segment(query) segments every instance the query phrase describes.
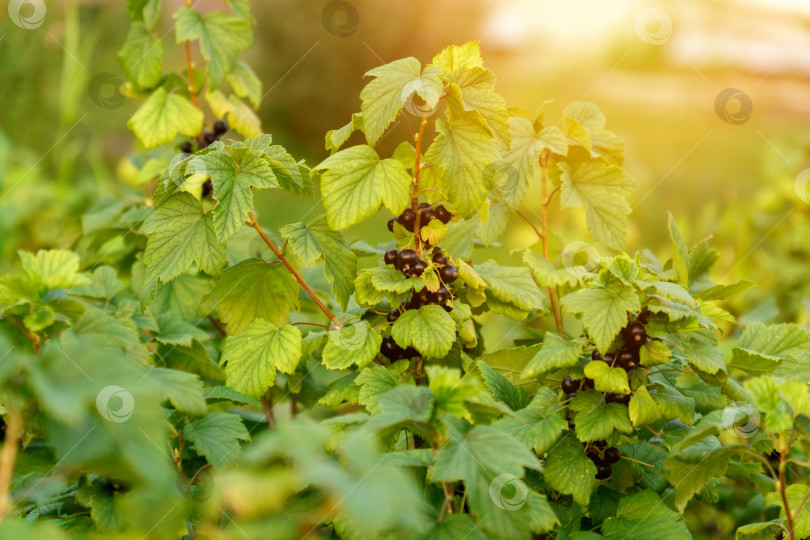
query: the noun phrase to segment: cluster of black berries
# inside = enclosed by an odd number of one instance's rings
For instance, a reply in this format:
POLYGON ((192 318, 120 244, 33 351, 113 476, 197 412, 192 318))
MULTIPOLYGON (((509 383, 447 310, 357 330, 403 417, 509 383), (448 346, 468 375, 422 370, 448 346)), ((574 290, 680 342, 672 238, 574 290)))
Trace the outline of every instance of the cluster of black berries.
MULTIPOLYGON (((437 219, 445 224, 452 220, 453 215, 442 204, 434 207, 427 203, 420 203, 416 212, 410 208, 406 209, 399 217, 390 219, 387 226, 390 232, 393 232, 394 223, 400 223, 404 228, 410 232, 415 232, 417 213, 418 213, 420 227, 425 226, 430 223, 433 219, 437 219)), ((425 247, 430 248, 429 244, 425 243, 425 247)))
MULTIPOLYGON (((195 139, 196 146, 198 151, 204 149, 214 142, 220 139, 229 129, 228 123, 224 120, 216 120, 213 125, 213 131, 203 130, 201 134, 195 139)), ((188 140, 181 143, 180 148, 183 153, 188 154, 192 152, 193 146, 191 141, 188 140)))
POLYGON ((611 465, 617 463, 621 457, 621 453, 616 447, 607 447, 607 441, 596 441, 587 446, 586 450, 586 454, 593 462, 596 466, 597 470, 596 479, 601 480, 609 478, 612 473, 612 469, 611 465))
MULTIPOLYGON (((393 264, 397 270, 409 277, 418 277, 423 274, 428 265, 424 260, 420 259, 415 251, 410 249, 404 249, 400 251, 394 249, 390 249, 385 253, 384 258, 385 264, 393 264)), ((447 258, 438 248, 433 251, 432 262, 438 269, 439 276, 442 282, 446 284, 453 283, 458 277, 458 272, 455 266, 447 263, 447 258)))

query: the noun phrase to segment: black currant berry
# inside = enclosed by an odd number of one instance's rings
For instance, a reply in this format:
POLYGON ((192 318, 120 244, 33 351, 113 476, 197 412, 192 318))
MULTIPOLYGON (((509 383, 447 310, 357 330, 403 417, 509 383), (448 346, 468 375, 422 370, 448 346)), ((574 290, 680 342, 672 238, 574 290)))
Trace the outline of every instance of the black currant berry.
POLYGON ((417 356, 420 354, 411 346, 407 347, 409 348, 403 350, 401 357, 401 359, 410 358, 412 358, 417 356))
POLYGON ((447 259, 446 255, 438 251, 437 252, 433 254, 432 260, 434 264, 442 266, 447 264, 447 259))
POLYGON ((449 298, 449 293, 446 287, 440 285, 440 288, 433 294, 437 302, 442 303, 446 302, 449 298))
POLYGON ((591 358, 594 361, 603 361, 605 360, 603 356, 599 353, 599 351, 595 349, 592 353, 591 358))
POLYGON ((603 440, 598 440, 591 443, 592 446, 599 449, 603 449, 607 446, 607 442, 603 440))
POLYGON ((424 203, 419 203, 418 208, 420 210, 422 210, 430 207, 431 206, 429 203, 423 202, 424 203))
POLYGON ((202 190, 202 198, 206 198, 210 197, 213 192, 213 185, 212 181, 209 179, 203 183, 202 190))
POLYGON ((427 267, 427 263, 422 260, 417 260, 411 267, 409 273, 412 276, 418 277, 421 276, 427 267))
POLYGON ((397 310, 391 310, 387 315, 387 322, 392 323, 396 321, 400 315, 400 312, 397 310))
POLYGON ((611 464, 618 462, 621 456, 621 452, 615 447, 611 447, 606 449, 604 453, 604 457, 607 462, 611 464))
POLYGON ((416 216, 415 212, 411 209, 407 209, 397 218, 401 225, 406 228, 409 232, 413 232, 415 223, 416 216))
POLYGON ((457 268, 453 265, 448 264, 442 267, 439 271, 440 276, 443 282, 448 284, 454 282, 459 276, 457 268))
POLYGON ((412 266, 418 259, 416 252, 410 249, 406 249, 399 252, 397 260, 397 267, 401 272, 406 273, 410 270, 412 266))
POLYGON ((223 120, 216 120, 213 126, 214 133, 217 135, 223 135, 228 131, 229 127, 227 122, 223 120))
POLYGON ((617 394, 609 393, 605 395, 605 399, 606 403, 616 403, 624 405, 628 405, 631 398, 630 394, 617 394))
POLYGON ((214 133, 206 131, 204 133, 204 139, 207 145, 211 144, 217 140, 217 136, 214 133))
POLYGON ((399 347, 391 336, 386 336, 388 337, 383 338, 380 351, 383 355, 390 359, 396 359, 396 358, 401 350, 401 347, 399 347))
POLYGON ((180 146, 181 151, 184 153, 188 154, 192 152, 192 145, 190 141, 183 141, 180 146))
POLYGON ((387 250, 384 256, 384 260, 385 264, 396 264, 398 257, 398 251, 395 249, 387 250))
POLYGON ((436 213, 432 208, 428 208, 421 212, 420 221, 420 226, 425 226, 429 224, 433 219, 437 219, 436 213))
POLYGON ((575 392, 577 386, 571 378, 572 377, 568 376, 563 379, 561 386, 563 392, 567 394, 575 392))
POLYGON ((581 389, 584 390, 588 390, 593 389, 595 384, 593 380, 589 378, 585 378, 582 382, 581 389))
POLYGON ((605 462, 597 462, 596 465, 597 471, 596 478, 600 480, 604 480, 610 477, 612 472, 610 464, 605 462))
POLYGON ((442 205, 440 205, 435 208, 436 218, 440 220, 442 223, 446 224, 452 220, 452 214, 442 205))
POLYGON ((643 310, 639 315, 637 319, 638 321, 639 322, 645 325, 647 324, 651 315, 652 315, 650 311, 646 310, 643 310))
POLYGON ((644 324, 638 321, 635 321, 628 324, 623 333, 625 341, 630 344, 639 345, 645 343, 647 340, 644 324))
POLYGON ((638 355, 628 350, 622 350, 618 355, 617 362, 618 366, 624 369, 628 372, 636 368, 639 364, 639 360, 638 355))
POLYGON ((615 353, 606 353, 604 356, 603 360, 607 363, 613 366, 615 362, 615 353))
POLYGON ((387 225, 389 232, 393 232, 394 228, 394 225, 397 220, 396 218, 392 218, 388 220, 387 225))
POLYGON ((428 304, 432 300, 430 292, 426 289, 422 289, 419 293, 415 294, 420 306, 428 304))

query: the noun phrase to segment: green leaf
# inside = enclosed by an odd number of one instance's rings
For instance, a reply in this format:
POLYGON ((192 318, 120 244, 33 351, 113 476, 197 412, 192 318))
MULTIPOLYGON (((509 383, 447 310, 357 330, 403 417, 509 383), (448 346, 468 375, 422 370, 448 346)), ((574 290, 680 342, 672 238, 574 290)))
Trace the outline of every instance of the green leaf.
POLYGON ((176 21, 175 30, 177 43, 193 40, 199 40, 201 53, 208 63, 208 72, 211 86, 215 88, 224 82, 225 78, 235 66, 239 52, 249 49, 253 44, 252 28, 250 22, 240 17, 221 11, 212 11, 202 15, 195 10, 182 6, 173 16, 176 21))
POLYGON ((242 98, 248 98, 254 106, 258 106, 262 96, 262 82, 248 64, 237 60, 232 71, 228 74, 227 79, 236 95, 242 98))
POLYGON ((379 412, 378 404, 381 396, 397 387, 398 381, 396 377, 389 370, 382 366, 374 365, 361 370, 354 380, 354 384, 359 388, 358 403, 366 407, 368 411, 374 414, 379 412))
MULTIPOLYGON (((263 189, 281 187, 271 164, 272 160, 263 153, 246 147, 233 147, 221 151, 216 151, 193 157, 186 169, 190 172, 202 173, 211 177, 214 189, 214 197, 218 203, 212 211, 214 226, 217 236, 223 242, 243 227, 253 209, 252 187, 263 189)), ((276 162, 277 167, 284 167, 280 163, 276 162)))
POLYGON ((493 425, 513 436, 525 445, 531 447, 539 456, 547 452, 568 428, 567 422, 561 413, 556 394, 550 389, 542 386, 536 397, 528 407, 517 411, 516 416, 505 416, 497 420, 493 425))
POLYGON ((216 299, 217 307, 220 320, 226 324, 229 335, 237 335, 256 319, 263 319, 276 326, 282 326, 288 322, 290 311, 299 307, 300 286, 285 267, 278 261, 270 262, 255 258, 245 260, 225 270, 208 297, 216 299))
POLYGON ((587 226, 596 240, 614 249, 621 250, 626 242, 627 216, 631 210, 626 197, 637 188, 637 182, 620 167, 601 160, 591 159, 577 163, 559 163, 562 186, 560 197, 561 208, 585 207, 587 226))
POLYGON ((420 63, 416 58, 410 57, 392 62, 368 71, 365 76, 376 77, 364 87, 360 94, 364 128, 368 144, 374 145, 397 115, 399 109, 414 91, 426 102, 429 108, 435 108, 442 93, 443 85, 439 77, 440 70, 428 66, 422 73, 420 63))
POLYGON ((262 319, 257 319, 251 323, 238 336, 226 338, 220 362, 225 364, 226 384, 241 393, 254 398, 261 397, 274 383, 277 371, 289 374, 294 373, 302 354, 302 336, 297 327, 287 325, 278 327, 262 319))
POLYGON ((207 341, 209 336, 206 332, 195 325, 189 322, 176 312, 159 312, 156 317, 159 332, 155 338, 160 342, 166 344, 178 345, 187 347, 192 345, 193 340, 203 343, 207 341))
POLYGON ((208 91, 205 96, 206 100, 214 114, 218 117, 226 120, 232 129, 245 137, 255 137, 262 134, 261 122, 255 112, 242 101, 238 96, 231 95, 227 98, 218 90, 208 91))
POLYGON ((79 272, 80 257, 75 253, 69 251, 56 249, 52 250, 40 250, 35 254, 21 250, 17 252, 21 260, 21 265, 28 277, 38 284, 50 289, 72 288, 76 286, 88 284, 88 279, 79 272))
POLYGON ((218 385, 204 388, 203 393, 206 400, 227 400, 236 403, 241 403, 261 407, 261 402, 257 399, 246 396, 224 385, 218 385))
POLYGON ((435 398, 434 410, 437 415, 449 414, 458 417, 469 417, 465 404, 466 400, 480 396, 484 390, 475 374, 468 373, 462 377, 459 369, 433 365, 425 368, 429 381, 429 387, 435 398))
POLYGON ((614 431, 627 435, 634 432, 628 414, 628 408, 618 403, 605 403, 600 399, 590 408, 578 411, 575 418, 576 432, 577 437, 580 441, 589 442, 606 439, 612 435, 614 431))
POLYGON ((606 353, 613 340, 627 323, 627 311, 639 311, 641 307, 639 296, 633 288, 624 287, 619 284, 613 284, 607 287, 580 289, 564 297, 561 302, 567 312, 581 314, 583 323, 589 335, 601 353, 606 353))
POLYGON ((428 305, 415 310, 407 310, 397 319, 392 328, 392 335, 396 343, 401 347, 406 348, 411 345, 421 354, 429 358, 440 358, 447 355, 455 342, 456 332, 456 325, 452 318, 440 305, 428 305))
POLYGON ((203 126, 204 114, 179 92, 168 93, 163 87, 158 87, 127 122, 127 127, 133 131, 146 148, 150 148, 173 141, 178 134, 194 137, 199 134, 203 126))
POLYGON ((399 215, 410 202, 410 191, 411 179, 407 170, 398 160, 390 158, 381 160, 374 149, 366 145, 358 145, 338 152, 329 157, 313 168, 313 171, 324 170, 321 187, 324 205, 330 227, 336 230, 347 228, 374 214, 382 204, 395 215, 399 215))
POLYGON ((672 265, 678 278, 678 283, 686 287, 689 285, 689 278, 687 264, 688 248, 684 239, 671 212, 668 216, 668 227, 671 237, 673 252, 672 265))
POLYGON ((196 416, 204 415, 207 410, 202 384, 197 375, 170 369, 154 367, 148 373, 147 380, 154 385, 163 399, 170 401, 177 411, 196 416))
POLYGON ((733 366, 755 375, 773 371, 781 361, 806 352, 810 346, 810 333, 794 324, 783 324, 767 326, 761 323, 752 323, 744 329, 733 352, 733 366))
POLYGON ((577 363, 582 349, 582 343, 578 341, 569 339, 551 332, 547 332, 540 350, 529 362, 522 371, 521 378, 532 378, 551 370, 561 368, 574 366, 577 363))
POLYGON ((159 83, 162 73, 162 64, 163 46, 161 40, 156 36, 148 32, 144 24, 139 22, 133 22, 130 26, 124 45, 118 54, 118 58, 128 77, 137 87, 147 89, 155 87, 159 83))
POLYGON ((666 462, 666 466, 670 471, 670 481, 675 488, 675 505, 679 512, 683 512, 690 499, 695 495, 713 478, 722 477, 726 472, 730 459, 730 453, 725 449, 720 447, 710 451, 704 451, 700 460, 695 463, 690 461, 684 461, 675 456, 670 457, 666 462))
POLYGON ((333 293, 345 311, 349 298, 354 289, 354 280, 356 272, 357 258, 348 246, 340 233, 330 229, 324 217, 319 216, 306 225, 298 223, 288 225, 282 229, 282 235, 290 239, 290 247, 297 257, 306 265, 311 265, 321 259, 324 263, 324 274, 331 285, 333 293))
POLYGON ((622 394, 629 394, 630 390, 627 371, 620 367, 612 367, 606 362, 597 360, 589 362, 584 369, 584 374, 589 378, 594 379, 595 390, 602 392, 606 392, 622 394))
POLYGON ((517 411, 527 406, 529 402, 528 394, 521 388, 516 387, 502 375, 489 366, 484 362, 479 360, 477 364, 486 384, 490 391, 496 399, 505 403, 513 410, 517 411))
MULTIPOLYGON (((810 534, 810 508, 802 504, 810 491, 810 486, 803 484, 793 484, 786 487, 786 495, 790 512, 794 514, 801 504, 801 509, 798 514, 793 516, 794 531, 796 538, 807 538, 810 534)), ((767 505, 777 505, 780 509, 780 519, 784 522, 786 514, 782 499, 779 492, 773 492, 766 495, 764 502, 767 505)))
POLYGON ((509 303, 525 311, 542 308, 543 304, 543 296, 533 279, 528 269, 521 267, 505 267, 497 265, 494 261, 490 260, 475 267, 477 273, 489 287, 493 296, 501 301, 509 303))
POLYGON ((239 440, 250 441, 250 436, 240 417, 236 414, 221 412, 211 412, 199 419, 185 422, 182 431, 184 439, 192 443, 197 454, 206 458, 209 463, 216 467, 222 466, 237 460, 240 456, 241 449, 239 440))
POLYGON ((586 507, 598 482, 595 477, 597 472, 595 464, 584 454, 584 449, 577 439, 570 434, 563 437, 549 453, 546 460, 543 474, 544 478, 552 488, 561 493, 572 496, 576 503, 586 507))
POLYGON ((642 427, 655 421, 661 417, 661 414, 656 403, 651 396, 646 386, 641 386, 636 388, 628 406, 629 417, 633 426, 637 428, 642 427))
MULTIPOLYGON (((351 120, 345 125, 335 130, 329 130, 325 137, 325 148, 332 153, 339 150, 342 145, 346 143, 350 136, 357 130, 363 130, 363 116, 359 113, 354 113, 351 120)), ((397 158, 396 153, 393 157, 397 158)), ((403 165, 407 166, 404 162, 403 165)))
POLYGON ((681 515, 673 511, 651 489, 621 497, 615 517, 609 517, 602 523, 602 536, 607 540, 646 540, 652 538, 663 540, 691 540, 692 537, 681 515))
POLYGON ((202 271, 210 275, 218 275, 226 261, 225 250, 216 238, 211 214, 205 214, 201 202, 188 193, 179 192, 150 214, 141 227, 140 233, 150 235, 142 261, 149 269, 149 273, 165 283, 185 272, 194 264, 202 271))
POLYGON ((549 261, 540 255, 527 249, 523 251, 523 260, 529 267, 538 285, 545 288, 556 287, 562 285, 568 285, 572 286, 576 285, 579 280, 578 276, 584 276, 588 273, 586 267, 578 267, 572 268, 564 267, 556 267, 549 261))
POLYGON ((639 348, 640 363, 644 366, 653 366, 668 363, 672 353, 667 345, 660 341, 656 341, 650 340, 639 348))
POLYGON ((486 197, 486 190, 483 182, 484 172, 487 166, 498 160, 500 156, 497 144, 488 128, 481 124, 475 112, 460 110, 448 115, 448 120, 440 118, 436 122, 436 136, 425 155, 426 162, 443 167, 440 190, 447 195, 448 199, 465 218, 473 217, 479 210, 486 197))
POLYGON ((347 324, 345 328, 330 330, 328 339, 322 353, 323 363, 328 369, 345 369, 356 363, 358 367, 363 367, 371 362, 380 351, 382 337, 377 330, 372 329, 367 321, 362 321, 355 319, 351 324, 347 324))

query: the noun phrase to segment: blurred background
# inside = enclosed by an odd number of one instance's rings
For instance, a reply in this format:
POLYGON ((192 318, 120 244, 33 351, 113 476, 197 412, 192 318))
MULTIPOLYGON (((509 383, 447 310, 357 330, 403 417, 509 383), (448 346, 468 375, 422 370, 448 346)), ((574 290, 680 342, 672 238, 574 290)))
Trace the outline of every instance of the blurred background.
MULTIPOLYGON (((498 76, 498 90, 510 104, 534 112, 546 100, 554 100, 546 116, 554 124, 569 101, 594 101, 608 116, 607 127, 625 140, 626 169, 638 179, 641 188, 633 195, 628 252, 649 249, 665 261, 668 257, 667 212, 673 212, 690 243, 710 235, 721 256, 714 278, 725 283, 745 276, 759 285, 738 308, 758 308, 749 319, 807 321, 808 197, 797 177, 809 167, 810 71, 810 3, 798 0, 681 0, 676 2, 509 0, 349 0, 341 9, 326 12, 327 1, 274 0, 251 3, 256 23, 256 44, 243 58, 261 76, 265 93, 259 109, 264 129, 295 156, 315 165, 327 155, 323 142, 325 131, 344 125, 358 108, 365 71, 398 58, 413 55, 425 63, 446 45, 479 39, 486 63, 498 76)), ((116 57, 129 25, 124 2, 99 0, 69 1, 47 1, 47 10, 38 15, 36 3, 22 4, 22 13, 40 24, 26 30, 4 11, 0 18, 0 269, 14 261, 14 250, 70 245, 81 235, 80 214, 104 195, 143 198, 144 188, 127 185, 128 155, 136 143, 124 125, 138 103, 117 93, 114 84, 123 74, 116 57)), ((313 217, 319 209, 310 201, 264 192, 257 197, 259 214, 271 229, 313 217)), ((582 227, 583 213, 552 208, 552 224, 558 246, 590 238, 582 227)), ((497 256, 510 260, 512 248, 531 246, 537 239, 526 224, 517 220, 500 245, 479 251, 476 260, 497 256)), ((184 65, 167 16, 162 19, 166 70, 184 65)), ((375 243, 389 239, 381 211, 376 226, 350 229, 347 238, 375 243)), ((381 154, 393 149, 406 130, 401 126, 380 143, 381 154)), ((203 11, 221 8, 221 0, 198 0, 194 6, 203 11)), ((539 215, 539 196, 530 193, 525 210, 539 215)), ((180 0, 165 0, 161 9, 170 14, 180 0)))

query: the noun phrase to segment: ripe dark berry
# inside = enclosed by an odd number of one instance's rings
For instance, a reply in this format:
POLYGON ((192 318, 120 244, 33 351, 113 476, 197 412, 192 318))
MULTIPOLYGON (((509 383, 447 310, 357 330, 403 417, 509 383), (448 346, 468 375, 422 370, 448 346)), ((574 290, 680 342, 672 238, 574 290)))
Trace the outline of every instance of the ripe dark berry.
POLYGON ((589 378, 585 378, 582 382, 581 389, 584 390, 588 390, 593 389, 595 384, 593 380, 589 378))
POLYGON ((596 477, 597 479, 602 480, 606 479, 610 477, 612 472, 610 463, 600 462, 602 463, 596 463, 597 472, 596 477))
POLYGON ((650 311, 646 310, 643 310, 639 315, 637 319, 638 321, 639 322, 645 325, 647 324, 651 315, 652 315, 650 311))
POLYGON ((204 133, 204 139, 207 145, 211 144, 217 140, 217 136, 214 133, 206 131, 204 133))
POLYGON ((442 205, 440 205, 435 208, 436 217, 443 223, 446 224, 452 220, 452 214, 442 205))
POLYGON ((416 215, 414 211, 409 208, 404 211, 397 219, 408 231, 413 232, 415 223, 416 215))
POLYGON ((418 260, 410 267, 409 275, 417 277, 421 276, 427 267, 427 263, 422 260, 418 260))
POLYGON ((417 301, 419 302, 420 306, 427 304, 432 300, 430 292, 427 289, 423 289, 416 294, 417 301))
POLYGON ((610 447, 605 450, 604 457, 607 462, 612 464, 618 462, 621 456, 621 452, 615 447, 610 447))
POLYGON ((624 369, 628 372, 636 368, 639 364, 639 360, 638 355, 628 350, 624 350, 619 353, 617 360, 618 366, 624 369))
POLYGON ((647 338, 644 324, 638 321, 635 321, 628 324, 623 333, 625 341, 630 344, 640 345, 646 342, 647 338))
POLYGON ((442 266, 447 264, 447 259, 446 255, 438 251, 433 254, 432 260, 434 264, 442 266))
POLYGON ((423 202, 424 203, 419 203, 418 208, 420 210, 422 210, 430 207, 431 206, 429 203, 423 202))
POLYGON ((615 364, 615 353, 606 353, 603 359, 604 361, 612 366, 615 364))
POLYGON ((217 135, 221 135, 227 132, 229 128, 228 123, 223 120, 216 120, 213 126, 214 133, 217 135))
POLYGON ((389 231, 389 232, 393 232, 394 228, 394 223, 398 221, 397 220, 396 218, 391 218, 387 223, 387 227, 389 231))
POLYGON ((569 400, 574 398, 577 394, 576 392, 571 392, 566 395, 566 398, 569 400))
POLYGON ((410 249, 406 249, 399 252, 397 260, 397 265, 398 269, 404 273, 407 273, 411 267, 418 259, 416 252, 410 249))
POLYGON ((449 313, 454 309, 450 306, 446 304, 443 304, 442 306, 445 311, 449 313))
POLYGON ((453 265, 448 264, 442 267, 439 272, 441 278, 444 283, 451 283, 455 281, 459 276, 457 268, 453 265))
POLYGON ((440 288, 434 293, 434 297, 438 303, 442 303, 446 302, 449 298, 449 293, 446 287, 440 285, 440 288))
POLYGON ((396 359, 396 358, 401 350, 401 347, 399 347, 391 336, 386 336, 388 337, 383 338, 380 351, 383 355, 390 359, 396 359))
POLYGON ((425 226, 429 224, 432 219, 437 219, 436 213, 431 207, 422 211, 420 217, 420 226, 425 226))
POLYGON ((398 257, 398 251, 395 249, 387 250, 384 256, 384 260, 385 264, 396 264, 398 257))
POLYGON ((572 377, 568 376, 563 379, 561 386, 563 392, 567 394, 575 391, 577 386, 571 378, 572 377))
POLYGON ((202 190, 202 198, 206 198, 210 197, 213 192, 213 186, 212 181, 209 179, 203 183, 202 190))
POLYGON ((396 321, 400 315, 400 312, 397 310, 391 310, 387 315, 387 322, 392 323, 396 321))
POLYGON ((605 396, 605 403, 618 403, 624 405, 628 405, 631 397, 629 394, 619 394, 607 393, 605 396))
POLYGON ((604 357, 600 354, 598 350, 595 349, 592 353, 591 358, 594 361, 604 361, 604 357))
POLYGON ((192 145, 190 141, 183 141, 180 146, 180 148, 182 152, 187 154, 192 152, 192 145))
POLYGON ((419 355, 418 351, 417 351, 411 346, 407 347, 409 348, 403 350, 401 357, 401 359, 410 358, 412 358, 419 355))
POLYGON ((605 448, 607 446, 607 442, 603 440, 596 440, 598 441, 594 441, 591 445, 596 448, 601 449, 605 448))

